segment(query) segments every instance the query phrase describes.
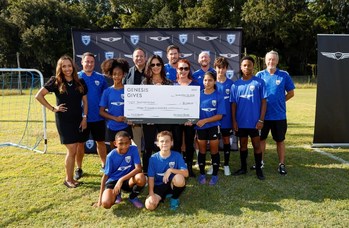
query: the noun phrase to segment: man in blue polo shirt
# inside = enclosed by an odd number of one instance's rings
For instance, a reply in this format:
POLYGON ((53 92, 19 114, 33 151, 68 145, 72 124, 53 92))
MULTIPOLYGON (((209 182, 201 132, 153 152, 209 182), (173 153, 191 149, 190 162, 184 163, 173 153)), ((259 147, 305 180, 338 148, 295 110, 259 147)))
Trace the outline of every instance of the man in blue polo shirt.
MULTIPOLYGON (((99 115, 99 104, 103 91, 108 87, 104 76, 99 73, 94 71, 95 63, 95 55, 89 52, 83 54, 81 63, 83 68, 83 70, 78 73, 79 77, 83 78, 88 88, 87 98, 88 100, 88 115, 84 117, 87 118, 87 127, 84 131, 85 143, 88 139, 91 132, 93 138, 96 142, 97 147, 97 151, 100 157, 101 161, 102 168, 104 167, 106 160, 106 155, 105 134, 105 123, 104 118, 99 115)), ((82 163, 85 151, 84 143, 79 143, 77 152, 76 157, 77 168, 75 171, 74 179, 78 180, 82 177, 83 173, 82 168, 82 163)))
POLYGON ((163 66, 165 66, 166 76, 168 79, 174 82, 177 80, 177 65, 179 60, 179 56, 180 50, 178 46, 174 45, 169 45, 167 48, 166 53, 167 51, 167 57, 169 61, 168 63, 163 66))
POLYGON ((199 54, 198 58, 198 62, 200 65, 200 69, 194 72, 193 75, 193 79, 197 81, 200 85, 201 89, 203 89, 204 88, 203 83, 203 78, 204 74, 208 71, 215 73, 216 73, 215 69, 211 67, 210 66, 210 60, 211 62, 210 56, 208 51, 203 51, 199 54))
POLYGON ((286 110, 286 102, 294 96, 294 91, 295 87, 293 82, 288 72, 278 69, 277 66, 279 59, 279 54, 275 51, 269 51, 265 57, 266 69, 257 73, 256 76, 264 80, 266 85, 267 95, 268 93, 267 104, 267 108, 263 128, 261 132, 261 145, 263 156, 266 148, 266 139, 268 136, 270 130, 276 144, 279 161, 278 172, 282 175, 286 175, 287 173, 285 166, 285 144, 284 142, 287 129, 286 110))

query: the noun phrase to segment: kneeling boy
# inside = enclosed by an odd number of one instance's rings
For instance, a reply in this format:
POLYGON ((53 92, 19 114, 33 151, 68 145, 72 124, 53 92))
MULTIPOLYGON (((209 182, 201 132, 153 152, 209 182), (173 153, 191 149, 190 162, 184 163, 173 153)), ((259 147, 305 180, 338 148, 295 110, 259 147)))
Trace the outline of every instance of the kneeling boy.
POLYGON ((158 144, 160 151, 152 155, 149 161, 148 174, 148 178, 149 194, 145 202, 145 205, 148 210, 155 210, 157 207, 160 201, 164 201, 167 195, 172 195, 170 202, 170 208, 175 211, 179 205, 179 197, 185 188, 185 177, 188 177, 188 171, 186 165, 182 156, 180 153, 170 150, 173 143, 173 137, 171 132, 167 131, 161 131, 157 136, 158 144))
POLYGON ((118 204, 122 201, 121 194, 121 190, 131 192, 129 196, 129 200, 135 207, 140 208, 144 206, 140 200, 137 197, 140 192, 144 187, 146 183, 145 175, 143 174, 137 147, 131 144, 131 136, 125 131, 119 131, 115 137, 115 144, 116 148, 111 151, 107 156, 104 174, 101 180, 100 194, 97 206, 102 206, 108 210, 114 203, 118 204))

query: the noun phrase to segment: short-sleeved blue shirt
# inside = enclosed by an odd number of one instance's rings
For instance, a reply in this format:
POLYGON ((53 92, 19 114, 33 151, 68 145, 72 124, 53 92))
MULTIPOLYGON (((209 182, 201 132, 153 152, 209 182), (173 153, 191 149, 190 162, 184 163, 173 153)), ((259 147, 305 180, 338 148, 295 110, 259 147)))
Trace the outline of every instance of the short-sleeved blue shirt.
MULTIPOLYGON (((204 89, 203 80, 203 78, 206 72, 201 69, 198 70, 193 73, 193 79, 197 81, 201 87, 201 89, 204 89)), ((212 72, 216 74, 216 72, 214 68, 211 67, 207 70, 211 72, 212 72)))
POLYGON ((218 92, 223 96, 225 104, 226 113, 221 120, 221 128, 226 129, 232 129, 232 117, 231 108, 230 97, 231 87, 233 83, 233 81, 228 78, 226 78, 225 82, 221 83, 217 81, 216 84, 218 92))
POLYGON ((122 177, 126 175, 135 169, 135 165, 140 164, 140 159, 137 147, 133 145, 131 145, 128 151, 124 154, 120 154, 117 152, 117 148, 112 150, 107 156, 106 161, 104 172, 108 177, 108 178, 107 182, 119 180, 122 177))
POLYGON ((78 76, 84 80, 87 86, 88 90, 87 96, 88 102, 88 111, 87 122, 95 122, 100 121, 105 119, 103 117, 99 115, 99 104, 103 91, 108 87, 104 76, 101 74, 94 71, 91 75, 92 76, 87 76, 84 71, 79 71, 78 76))
POLYGON ((262 100, 266 98, 267 94, 265 88, 265 84, 263 80, 254 76, 250 80, 244 81, 242 78, 234 82, 231 88, 230 102, 236 103, 236 119, 239 128, 255 128, 258 121, 260 117, 261 107, 262 100))
POLYGON ((285 93, 295 89, 295 86, 291 78, 287 72, 282 70, 276 69, 276 72, 272 75, 266 70, 261 71, 256 74, 256 76, 264 80, 266 85, 266 89, 268 97, 267 100, 267 108, 265 118, 265 120, 282 120, 286 119, 286 98, 285 93))
MULTIPOLYGON (((124 88, 120 89, 116 89, 112 86, 111 86, 104 91, 99 106, 108 109, 107 111, 110 115, 117 116, 124 116, 124 88)), ((127 123, 114 121, 115 120, 109 120, 108 118, 107 123, 107 127, 112 130, 114 131, 118 131, 126 128, 128 125, 127 123)))
POLYGON ((166 77, 173 82, 177 80, 177 72, 176 68, 174 68, 168 63, 164 65, 166 73, 166 77))
POLYGON ((149 177, 154 177, 154 183, 155 185, 159 185, 163 184, 163 179, 164 173, 168 170, 166 169, 172 168, 180 170, 185 170, 188 168, 187 167, 184 160, 182 155, 179 153, 175 151, 171 151, 171 155, 169 157, 165 158, 164 158, 160 156, 160 152, 158 152, 152 155, 149 161, 148 174, 149 177))

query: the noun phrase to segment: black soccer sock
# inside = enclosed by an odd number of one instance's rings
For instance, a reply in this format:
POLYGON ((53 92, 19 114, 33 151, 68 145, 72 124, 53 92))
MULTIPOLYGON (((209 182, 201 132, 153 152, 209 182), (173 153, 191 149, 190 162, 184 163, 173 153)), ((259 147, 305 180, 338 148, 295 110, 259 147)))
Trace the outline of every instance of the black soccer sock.
POLYGON ((217 176, 219 168, 220 162, 220 157, 219 153, 215 154, 211 154, 212 165, 213 167, 213 172, 212 174, 213 176, 217 176))
POLYGON ((255 161, 256 169, 261 169, 262 153, 257 153, 259 154, 255 153, 254 154, 255 161))
POLYGON ((203 175, 205 174, 205 168, 206 158, 206 154, 203 154, 199 152, 198 156, 198 160, 199 164, 200 174, 203 175))
POLYGON ((241 169, 246 170, 247 170, 247 164, 248 150, 244 151, 241 151, 240 149, 240 155, 241 169))
POLYGON ((142 190, 143 190, 144 186, 140 186, 134 185, 132 188, 132 190, 129 196, 130 199, 133 199, 139 195, 142 190))
POLYGON ((224 166, 228 166, 229 165, 230 151, 230 144, 224 144, 223 148, 224 150, 224 166))
POLYGON ((172 198, 174 199, 178 199, 179 197, 185 189, 185 186, 181 187, 179 187, 173 186, 173 190, 172 191, 173 193, 172 198))

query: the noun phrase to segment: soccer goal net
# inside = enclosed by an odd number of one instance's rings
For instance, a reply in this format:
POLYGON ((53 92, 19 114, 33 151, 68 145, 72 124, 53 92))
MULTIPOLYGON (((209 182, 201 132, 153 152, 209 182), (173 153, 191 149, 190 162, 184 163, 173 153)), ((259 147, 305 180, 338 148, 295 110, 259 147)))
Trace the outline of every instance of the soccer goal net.
POLYGON ((46 124, 46 112, 42 105, 36 101, 35 96, 36 92, 43 86, 44 80, 40 71, 33 69, 9 68, 0 68, 0 147, 13 146, 27 149, 41 153, 45 153, 47 149, 46 124))

